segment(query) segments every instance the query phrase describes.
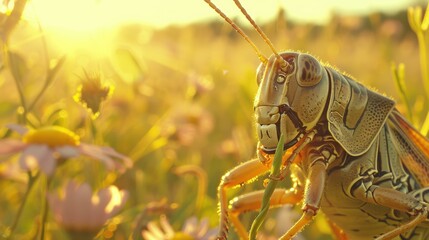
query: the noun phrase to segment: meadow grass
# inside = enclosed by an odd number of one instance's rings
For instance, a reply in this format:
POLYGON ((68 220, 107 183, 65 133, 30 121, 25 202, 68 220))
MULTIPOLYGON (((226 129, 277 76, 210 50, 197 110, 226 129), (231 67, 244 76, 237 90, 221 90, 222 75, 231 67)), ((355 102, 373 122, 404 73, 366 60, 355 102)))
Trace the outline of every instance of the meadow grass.
MULTIPOLYGON (((207 219, 210 230, 218 224, 216 191, 222 174, 241 163, 255 157, 257 139, 254 131, 253 98, 257 89, 255 73, 259 60, 248 44, 230 26, 219 21, 197 23, 186 26, 172 26, 160 29, 134 24, 96 33, 78 44, 69 39, 69 35, 44 32, 23 20, 2 38, 2 62, 0 76, 0 135, 2 140, 9 139, 20 141, 21 137, 5 126, 11 123, 21 124, 34 129, 54 125, 62 126, 77 135, 82 142, 99 146, 108 146, 133 160, 133 167, 111 169, 98 161, 90 161, 88 156, 62 157, 51 175, 42 174, 37 167, 22 171, 18 154, 0 156, 0 206, 0 238, 23 239, 93 239, 142 239, 142 230, 155 221, 161 223, 161 231, 168 227, 167 220, 176 233, 193 234, 182 229, 188 218, 207 219), (100 227, 92 229, 73 228, 61 222, 48 200, 47 193, 64 195, 65 187, 69 180, 88 185, 95 193, 113 185, 127 192, 125 204, 100 227)), ((427 18, 419 22, 418 10, 411 10, 408 19, 405 11, 394 16, 375 14, 368 16, 334 16, 327 25, 299 24, 289 21, 281 9, 276 17, 262 27, 278 49, 308 52, 367 86, 395 99, 400 110, 427 136, 429 127, 428 102, 427 18)), ((276 223, 281 214, 294 215, 293 211, 271 210, 260 229, 260 239, 276 238, 284 233, 285 227, 276 223)), ((300 235, 305 239, 333 239, 322 215, 300 235)), ((229 191, 230 198, 263 187, 262 179, 229 191)), ((243 28, 263 52, 269 54, 270 50, 253 30, 243 28)), ((243 216, 243 221, 249 228, 257 213, 248 213, 243 216)), ((231 231, 231 240, 237 236, 231 231)), ((289 186, 287 181, 278 185, 289 186)))

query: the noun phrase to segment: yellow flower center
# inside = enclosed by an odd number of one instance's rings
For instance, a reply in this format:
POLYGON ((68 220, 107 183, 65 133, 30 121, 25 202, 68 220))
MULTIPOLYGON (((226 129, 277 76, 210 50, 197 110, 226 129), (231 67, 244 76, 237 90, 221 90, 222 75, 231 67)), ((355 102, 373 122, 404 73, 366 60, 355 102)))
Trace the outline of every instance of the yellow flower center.
POLYGON ((65 128, 57 126, 49 126, 45 127, 35 130, 31 130, 26 133, 23 137, 23 142, 27 143, 36 144, 44 144, 50 147, 55 147, 68 145, 75 146, 79 145, 80 141, 77 135, 71 131, 65 128))
POLYGON ((194 240, 194 238, 188 234, 183 232, 176 232, 172 238, 169 240, 194 240))

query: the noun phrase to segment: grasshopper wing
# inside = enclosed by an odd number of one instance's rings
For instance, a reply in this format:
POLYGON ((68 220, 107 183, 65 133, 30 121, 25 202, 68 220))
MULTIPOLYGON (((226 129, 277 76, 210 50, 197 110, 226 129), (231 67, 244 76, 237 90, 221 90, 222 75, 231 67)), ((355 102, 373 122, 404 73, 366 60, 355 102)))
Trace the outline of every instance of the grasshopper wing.
POLYGON ((394 109, 390 115, 387 122, 392 138, 394 144, 403 164, 408 168, 410 172, 420 184, 423 187, 429 187, 429 140, 421 134, 399 113, 397 109, 394 109))

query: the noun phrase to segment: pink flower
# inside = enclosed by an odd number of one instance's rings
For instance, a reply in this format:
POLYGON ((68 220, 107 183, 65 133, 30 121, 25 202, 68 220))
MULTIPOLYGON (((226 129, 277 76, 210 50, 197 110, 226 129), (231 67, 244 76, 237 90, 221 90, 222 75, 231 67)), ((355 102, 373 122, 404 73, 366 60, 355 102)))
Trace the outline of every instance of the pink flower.
POLYGON ((203 76, 197 75, 197 74, 193 72, 189 74, 188 79, 188 88, 187 95, 190 97, 196 98, 212 90, 213 90, 214 86, 213 82, 210 76, 203 76))
POLYGON ((130 159, 111 148, 82 143, 77 135, 71 131, 65 128, 57 126, 49 126, 34 130, 30 130, 23 126, 19 125, 8 125, 9 128, 22 135, 22 140, 8 139, 4 139, 0 140, 0 155, 21 153, 19 163, 22 169, 30 171, 31 170, 39 169, 48 175, 51 175, 56 167, 58 160, 62 160, 80 156, 87 156, 91 158, 96 159, 104 163, 109 170, 116 168, 131 167, 133 162, 130 159), (115 158, 122 160, 122 164, 113 160, 115 158))
POLYGON ((213 122, 213 118, 211 114, 199 105, 194 104, 190 105, 177 106, 171 114, 171 118, 165 124, 163 128, 164 132, 163 134, 168 138, 178 143, 183 146, 190 146, 200 139, 204 138, 208 133, 212 131, 214 123, 213 122))
POLYGON ((63 193, 49 193, 48 195, 49 205, 57 222, 67 230, 83 232, 88 231, 99 230, 104 225, 107 220, 117 214, 123 207, 128 197, 128 193, 124 190, 120 190, 115 186, 111 186, 101 189, 93 194, 91 187, 86 183, 79 185, 73 181, 69 181, 66 186, 63 193))

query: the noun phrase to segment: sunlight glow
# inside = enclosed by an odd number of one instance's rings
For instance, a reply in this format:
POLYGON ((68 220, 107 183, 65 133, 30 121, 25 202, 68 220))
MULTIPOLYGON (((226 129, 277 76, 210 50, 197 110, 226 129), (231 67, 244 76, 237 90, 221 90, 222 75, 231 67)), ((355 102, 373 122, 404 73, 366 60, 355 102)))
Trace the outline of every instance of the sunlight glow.
POLYGON ((26 12, 26 17, 30 18, 35 17, 35 21, 40 20, 41 25, 50 28, 75 31, 90 31, 102 27, 110 26, 113 22, 106 21, 107 18, 103 17, 98 5, 96 1, 80 0, 76 0, 72 1, 68 0, 63 1, 49 0, 40 0, 36 1, 33 1, 27 10, 31 13, 26 12))
MULTIPOLYGON (((136 22, 156 27, 162 27, 173 24, 184 24, 211 19, 219 19, 215 12, 211 9, 201 0, 159 0, 155 1, 147 0, 60 0, 31 0, 25 15, 28 19, 39 20, 42 26, 49 28, 86 32, 96 29, 110 27, 129 22, 136 22)), ((263 1, 242 1, 245 7, 258 22, 270 20, 274 17, 280 7, 285 9, 287 16, 299 21, 309 21, 323 23, 329 20, 332 12, 359 14, 380 10, 390 12, 416 4, 425 0, 380 0, 376 1, 366 0, 361 1, 343 0, 327 0, 323 1, 311 0, 265 0, 263 1)), ((213 0, 228 16, 234 18, 241 15, 232 0, 225 1, 213 0)))

